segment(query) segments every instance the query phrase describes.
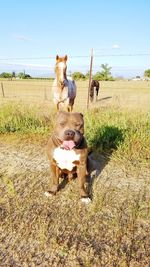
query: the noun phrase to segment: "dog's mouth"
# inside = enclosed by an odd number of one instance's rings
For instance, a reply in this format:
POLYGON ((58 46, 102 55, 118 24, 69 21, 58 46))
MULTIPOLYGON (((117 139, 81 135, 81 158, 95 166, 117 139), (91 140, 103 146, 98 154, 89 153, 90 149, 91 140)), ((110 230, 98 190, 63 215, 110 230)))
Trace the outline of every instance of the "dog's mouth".
POLYGON ((70 130, 66 130, 60 135, 58 135, 57 132, 53 135, 56 137, 57 141, 56 145, 63 149, 68 150, 72 150, 74 148, 79 148, 79 147, 82 142, 83 138, 83 134, 82 134, 77 130, 72 130, 68 129, 70 130))
POLYGON ((76 143, 72 140, 64 140, 62 143, 61 148, 68 150, 72 150, 76 145, 76 143))

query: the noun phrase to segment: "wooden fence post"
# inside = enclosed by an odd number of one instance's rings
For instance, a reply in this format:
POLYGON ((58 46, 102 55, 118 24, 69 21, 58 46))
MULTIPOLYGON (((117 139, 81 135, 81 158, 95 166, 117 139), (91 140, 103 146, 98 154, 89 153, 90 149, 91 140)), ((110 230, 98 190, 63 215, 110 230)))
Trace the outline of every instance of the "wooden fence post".
POLYGON ((44 100, 47 100, 47 96, 46 87, 44 87, 44 100))
POLYGON ((3 99, 5 97, 4 86, 3 88, 3 83, 1 81, 1 87, 3 99))
POLYGON ((90 66, 89 77, 89 83, 88 90, 87 105, 87 110, 89 108, 89 104, 90 90, 92 78, 92 73, 93 59, 93 49, 92 47, 91 52, 90 66))

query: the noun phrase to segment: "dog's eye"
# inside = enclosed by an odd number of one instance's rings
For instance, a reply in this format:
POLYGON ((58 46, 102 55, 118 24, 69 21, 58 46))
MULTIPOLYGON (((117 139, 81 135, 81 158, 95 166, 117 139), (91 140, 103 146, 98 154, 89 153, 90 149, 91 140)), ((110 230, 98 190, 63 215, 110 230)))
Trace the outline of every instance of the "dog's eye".
POLYGON ((79 123, 75 123, 76 128, 77 127, 81 127, 83 125, 79 123))
POLYGON ((60 125, 63 126, 65 125, 65 122, 60 122, 60 125))

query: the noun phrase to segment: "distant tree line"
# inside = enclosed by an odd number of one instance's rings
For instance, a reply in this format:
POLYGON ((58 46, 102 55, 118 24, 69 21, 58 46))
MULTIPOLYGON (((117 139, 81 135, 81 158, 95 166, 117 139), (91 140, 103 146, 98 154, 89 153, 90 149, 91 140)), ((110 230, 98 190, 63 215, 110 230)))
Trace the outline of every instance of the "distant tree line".
MULTIPOLYGON (((111 74, 111 71, 112 67, 111 67, 107 64, 102 64, 101 67, 102 70, 97 72, 93 75, 92 74, 92 79, 99 81, 111 81, 115 80, 115 79, 111 74)), ((78 80, 84 80, 89 79, 89 72, 88 72, 84 75, 83 73, 79 72, 74 72, 72 75, 73 79, 78 80)), ((150 78, 150 69, 146 70, 145 69, 144 76, 150 78)), ((140 79, 140 76, 136 76, 137 78, 139 77, 140 79)), ((116 77, 116 81, 117 79, 116 77)))
POLYGON ((150 69, 147 69, 146 71, 145 69, 144 76, 150 78, 150 69))
MULTIPOLYGON (((99 81, 112 81, 116 79, 111 75, 111 71, 112 67, 110 67, 107 63, 105 64, 101 64, 101 69, 103 70, 96 72, 93 76, 92 74, 92 79, 99 81)), ((26 71, 16 74, 14 70, 12 73, 4 72, 3 71, 0 75, 0 78, 4 78, 11 79, 15 78, 24 79, 30 79, 34 78, 27 74, 24 72, 26 71)), ((75 72, 73 73, 72 74, 72 78, 75 80, 85 80, 89 79, 89 72, 88 72, 85 74, 84 74, 80 72, 75 72)), ((144 76, 150 78, 150 69, 146 69, 144 73, 144 76)), ((52 80, 55 78, 42 78, 38 77, 37 79, 48 79, 52 80)), ((137 76, 135 77, 139 77, 141 76, 137 76)))
POLYGON ((0 78, 5 78, 10 79, 14 78, 25 79, 31 79, 32 77, 28 74, 24 73, 26 72, 21 72, 17 74, 13 71, 12 73, 4 72, 0 74, 0 78))
MULTIPOLYGON (((102 64, 101 67, 102 70, 95 73, 92 78, 95 80, 100 81, 111 81, 115 79, 112 76, 110 71, 111 69, 108 64, 102 64)), ((84 75, 83 73, 79 72, 74 72, 72 75, 73 79, 78 80, 84 80, 89 79, 89 72, 88 72, 84 75)))

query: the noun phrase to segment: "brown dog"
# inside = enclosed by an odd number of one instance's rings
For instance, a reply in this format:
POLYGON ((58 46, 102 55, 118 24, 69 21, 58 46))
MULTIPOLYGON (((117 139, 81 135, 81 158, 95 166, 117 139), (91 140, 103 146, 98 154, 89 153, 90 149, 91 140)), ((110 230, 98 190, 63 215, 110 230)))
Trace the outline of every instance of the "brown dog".
POLYGON ((87 158, 88 154, 86 141, 84 137, 84 121, 82 113, 71 113, 60 111, 57 116, 55 125, 54 130, 51 137, 48 142, 47 151, 48 157, 50 161, 50 165, 52 180, 53 184, 48 194, 55 194, 59 189, 59 177, 68 177, 68 180, 71 180, 75 173, 77 175, 79 182, 80 197, 86 199, 85 202, 89 202, 88 194, 86 190, 87 170, 87 158))

